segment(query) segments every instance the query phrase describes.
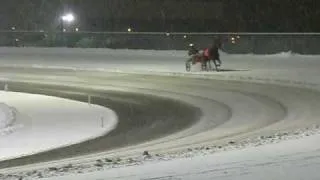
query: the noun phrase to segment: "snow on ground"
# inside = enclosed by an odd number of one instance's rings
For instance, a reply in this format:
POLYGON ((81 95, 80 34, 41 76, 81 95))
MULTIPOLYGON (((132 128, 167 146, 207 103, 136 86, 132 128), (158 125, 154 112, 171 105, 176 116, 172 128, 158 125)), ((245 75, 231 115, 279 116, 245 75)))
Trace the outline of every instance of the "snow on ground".
POLYGON ((241 78, 247 80, 252 80, 276 83, 287 83, 299 85, 310 84, 308 85, 320 84, 320 78, 317 78, 318 74, 318 67, 320 67, 320 56, 304 55, 294 54, 290 52, 286 52, 270 55, 254 55, 250 54, 240 55, 228 54, 221 52, 223 73, 209 72, 197 72, 199 67, 194 68, 195 72, 187 73, 185 70, 185 62, 188 57, 186 51, 167 51, 145 50, 132 50, 92 49, 88 49, 74 48, 70 49, 64 48, 10 48, 0 47, 0 60, 1 66, 26 66, 38 68, 81 69, 87 69, 113 72, 132 73, 145 73, 161 75, 172 75, 205 77, 225 79, 238 80, 241 78))
MULTIPOLYGON (((191 180, 195 179, 208 180, 216 179, 223 180, 253 180, 288 179, 293 180, 310 179, 320 179, 320 173, 318 173, 320 167, 319 160, 320 155, 319 146, 320 134, 299 139, 294 139, 275 144, 270 144, 256 147, 252 147, 240 150, 232 150, 225 152, 218 153, 210 155, 202 155, 194 157, 178 159, 171 161, 164 160, 147 162, 138 166, 131 166, 114 169, 110 169, 106 171, 95 172, 61 177, 43 178, 47 180, 78 180, 97 179, 101 180, 116 179, 122 179, 139 180, 143 179, 175 180, 191 180)), ((50 169, 52 173, 58 172, 60 169, 50 169)))
MULTIPOLYGON (((80 68, 88 68, 99 69, 138 71, 175 72, 185 72, 185 62, 188 57, 186 51, 164 51, 142 50, 127 50, 97 49, 82 49, 74 48, 70 49, 64 48, 6 48, 0 47, 0 59, 1 65, 22 65, 47 68, 48 67, 54 67, 65 68, 69 67, 80 68)), ((315 59, 319 59, 320 56, 314 56, 293 54, 289 52, 270 55, 253 55, 249 54, 245 55, 232 55, 221 52, 221 57, 224 67, 230 70, 235 70, 239 69, 250 70, 254 67, 254 69, 269 69, 269 67, 273 67, 273 69, 281 69, 283 70, 291 67, 297 69, 307 67, 311 69, 315 69, 314 65, 319 65, 320 62, 314 61, 315 59)))
MULTIPOLYGON (((71 164, 46 168, 7 175, 0 175, 4 179, 9 180, 13 180, 21 178, 25 180, 43 179, 53 180, 98 179, 100 180, 109 179, 207 179, 217 178, 228 179, 242 178, 243 179, 261 179, 270 177, 260 177, 261 169, 259 168, 267 169, 274 179, 281 179, 285 176, 294 177, 293 173, 297 172, 296 169, 301 167, 306 169, 300 169, 299 173, 308 170, 314 170, 318 168, 317 159, 312 162, 303 160, 320 155, 320 145, 314 142, 320 141, 320 130, 318 125, 310 128, 297 130, 290 132, 278 133, 271 136, 263 137, 258 137, 255 139, 247 139, 241 142, 232 142, 219 146, 206 146, 193 149, 187 149, 183 152, 171 154, 154 154, 151 152, 143 153, 138 157, 123 159, 120 157, 107 157, 103 159, 98 159, 92 164, 71 164), (284 168, 279 172, 279 167, 290 167, 294 169, 284 168), (308 169, 308 165, 317 165, 312 167, 314 169, 308 169), (293 163, 300 160, 300 164, 293 163)), ((320 176, 315 173, 308 176, 310 179, 320 176)), ((304 173, 303 176, 297 176, 296 179, 303 179, 304 173)))
MULTIPOLYGON (((0 101, 3 103, 15 108, 15 120, 12 126, 19 127, 10 132, 0 137, 0 160, 8 159, 25 155, 28 155, 47 150, 80 142, 103 135, 116 127, 117 120, 117 116, 112 110, 96 105, 89 105, 85 103, 47 96, 22 93, 0 91, 0 101), (101 127, 101 117, 104 121, 104 127, 101 127)), ((6 106, 2 105, 1 107, 2 111, 6 106)), ((6 111, 10 109, 7 107, 6 111)))
POLYGON ((0 103, 0 136, 11 132, 9 131, 14 129, 13 125, 15 120, 15 110, 4 103, 0 103))
MULTIPOLYGON (((319 126, 314 126, 313 128, 296 130, 291 132, 283 132, 265 137, 261 136, 239 142, 231 142, 227 145, 198 147, 198 149, 191 149, 179 154, 156 155, 151 152, 151 156, 144 156, 128 159, 98 159, 95 164, 67 165, 16 174, 12 178, 26 177, 31 179, 76 173, 77 176, 56 177, 55 179, 155 179, 266 179, 319 179, 319 149, 319 126), (87 173, 98 170, 98 172, 87 173), (226 150, 230 152, 220 152, 226 150)), ((55 48, 51 49, 27 48, 0 48, 0 62, 5 66, 28 66, 38 68, 55 68, 86 69, 110 72, 151 74, 156 75, 174 75, 188 77, 260 82, 270 84, 292 85, 299 87, 306 87, 320 90, 320 80, 319 76, 320 56, 309 56, 287 53, 271 55, 231 55, 222 53, 223 67, 225 71, 221 72, 185 72, 184 63, 187 57, 185 51, 149 51, 94 49, 67 49, 55 48)), ((286 104, 289 108, 289 113, 292 107, 298 112, 291 114, 283 124, 289 123, 288 119, 300 120, 307 117, 312 117, 312 113, 302 112, 300 116, 298 107, 304 105, 291 99, 286 99, 284 94, 279 93, 277 97, 284 96, 285 101, 293 104, 286 104)), ((3 178, 10 178, 6 174, 3 178)))

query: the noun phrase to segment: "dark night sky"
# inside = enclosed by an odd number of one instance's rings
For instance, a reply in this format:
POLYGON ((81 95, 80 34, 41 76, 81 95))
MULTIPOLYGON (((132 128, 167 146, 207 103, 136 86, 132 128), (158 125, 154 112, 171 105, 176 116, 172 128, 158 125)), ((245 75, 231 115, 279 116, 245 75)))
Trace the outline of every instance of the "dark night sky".
POLYGON ((57 18, 64 11, 73 11, 77 16, 76 26, 79 26, 82 30, 95 31, 111 31, 109 30, 122 31, 131 25, 136 31, 203 31, 207 32, 220 31, 225 31, 284 32, 296 32, 307 31, 320 32, 320 0, 205 0, 90 0, 2 0, 0 8, 0 29, 8 29, 13 26, 23 30, 55 29, 59 23, 57 18))

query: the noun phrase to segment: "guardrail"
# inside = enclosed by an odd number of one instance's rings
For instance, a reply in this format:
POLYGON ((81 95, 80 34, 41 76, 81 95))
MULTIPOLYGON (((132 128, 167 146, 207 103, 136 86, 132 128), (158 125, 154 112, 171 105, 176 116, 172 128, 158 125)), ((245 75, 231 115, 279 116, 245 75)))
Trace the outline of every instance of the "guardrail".
POLYGON ((229 53, 242 53, 265 54, 270 54, 290 51, 294 53, 305 54, 320 54, 320 49, 318 48, 320 44, 320 33, 314 32, 308 32, 304 33, 296 32, 281 33, 267 32, 224 32, 220 33, 214 32, 89 32, 85 31, 73 32, 56 32, 34 31, 0 31, 0 46, 35 47, 70 47, 93 48, 138 49, 171 50, 186 50, 189 44, 193 43, 199 48, 204 48, 211 45, 214 37, 219 37, 223 43, 223 50, 229 53))

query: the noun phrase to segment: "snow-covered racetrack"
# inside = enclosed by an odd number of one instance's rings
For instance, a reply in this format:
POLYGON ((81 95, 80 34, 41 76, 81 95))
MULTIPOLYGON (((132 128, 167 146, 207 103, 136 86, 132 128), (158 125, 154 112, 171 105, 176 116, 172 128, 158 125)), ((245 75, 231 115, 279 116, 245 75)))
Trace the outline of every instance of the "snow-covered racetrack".
MULTIPOLYGON (((282 54, 269 56, 239 55, 223 55, 224 67, 230 70, 217 73, 183 73, 184 55, 180 52, 129 51, 125 53, 109 50, 104 51, 88 50, 63 50, 57 58, 55 54, 62 50, 40 50, 35 49, 23 50, 11 49, 7 51, 3 50, 1 60, 3 67, 0 72, 1 77, 14 87, 22 87, 21 82, 28 82, 25 86, 32 84, 41 89, 55 89, 55 92, 70 94, 76 89, 83 93, 109 94, 110 102, 122 102, 122 104, 130 104, 132 108, 145 101, 130 97, 133 93, 143 99, 154 102, 158 113, 150 113, 144 118, 156 119, 151 126, 141 126, 147 131, 133 131, 133 133, 124 133, 124 138, 135 137, 135 133, 140 132, 134 144, 120 145, 112 147, 95 149, 96 146, 89 143, 94 148, 84 149, 80 146, 71 147, 67 152, 73 158, 51 162, 29 165, 23 167, 4 169, 0 172, 13 173, 65 164, 71 164, 94 162, 98 159, 108 157, 132 157, 141 155, 144 150, 156 153, 178 152, 189 148, 213 145, 222 145, 232 141, 237 142, 251 137, 268 136, 283 130, 287 132, 320 124, 320 110, 319 75, 318 68, 320 64, 319 57, 282 54), (163 126, 164 118, 166 123, 173 121, 179 126, 185 129, 173 128, 174 132, 159 133, 150 140, 147 136, 153 133, 153 129, 146 130, 151 127, 160 130, 167 130, 168 126, 163 126), (168 108, 176 108, 180 106, 170 106, 170 102, 180 104, 181 110, 173 109, 174 113, 168 108), (33 64, 23 62, 23 58, 30 60, 33 64), (156 104, 162 97, 163 103, 156 104), (53 68, 42 68, 49 65, 53 68), (61 90, 61 86, 68 87, 61 90), (152 101, 151 98, 159 98, 152 101), (67 62, 63 62, 65 57, 67 62)), ((0 163, 2 167, 14 166, 28 162, 37 162, 67 158, 59 156, 63 153, 59 151, 50 158, 49 154, 31 157, 0 163)), ((131 127, 127 127, 124 131, 132 131, 131 127)), ((139 128, 134 122, 132 126, 139 128)), ((143 114, 148 112, 138 111, 143 114)))

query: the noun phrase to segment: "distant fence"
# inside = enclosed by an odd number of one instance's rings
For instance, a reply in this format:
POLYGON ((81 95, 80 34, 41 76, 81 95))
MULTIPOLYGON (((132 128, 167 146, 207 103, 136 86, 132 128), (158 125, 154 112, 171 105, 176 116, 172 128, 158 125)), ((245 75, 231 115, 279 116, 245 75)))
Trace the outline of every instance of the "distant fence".
POLYGON ((170 33, 162 32, 46 32, 24 31, 0 31, 0 46, 33 47, 71 47, 94 48, 130 49, 142 49, 165 50, 186 50, 191 42, 198 48, 204 48, 211 45, 214 37, 219 37, 223 43, 223 50, 229 53, 238 53, 271 54, 290 51, 294 53, 305 54, 320 54, 320 33, 234 33, 230 32, 222 33, 194 33, 174 32, 170 33))

